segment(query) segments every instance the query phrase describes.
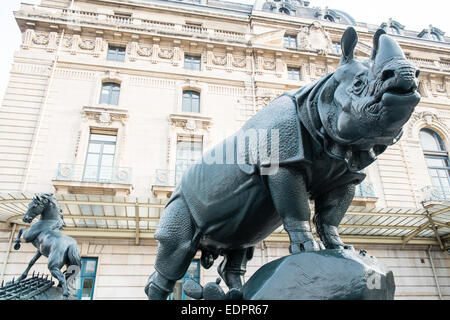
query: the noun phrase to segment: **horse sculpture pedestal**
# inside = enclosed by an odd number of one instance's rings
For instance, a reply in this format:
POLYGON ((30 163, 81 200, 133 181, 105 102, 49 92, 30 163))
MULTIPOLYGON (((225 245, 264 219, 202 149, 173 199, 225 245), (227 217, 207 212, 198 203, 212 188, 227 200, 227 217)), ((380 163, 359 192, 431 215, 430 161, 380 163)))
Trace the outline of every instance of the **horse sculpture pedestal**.
POLYGON ((310 252, 304 252, 292 255, 286 256, 266 264, 256 271, 240 290, 240 294, 234 289, 225 295, 217 282, 206 284, 203 289, 199 284, 194 284, 192 280, 185 286, 185 293, 193 298, 216 299, 271 300, 394 300, 395 286, 393 273, 377 262, 375 258, 367 255, 364 250, 357 253, 352 249, 338 250, 325 250, 310 252))

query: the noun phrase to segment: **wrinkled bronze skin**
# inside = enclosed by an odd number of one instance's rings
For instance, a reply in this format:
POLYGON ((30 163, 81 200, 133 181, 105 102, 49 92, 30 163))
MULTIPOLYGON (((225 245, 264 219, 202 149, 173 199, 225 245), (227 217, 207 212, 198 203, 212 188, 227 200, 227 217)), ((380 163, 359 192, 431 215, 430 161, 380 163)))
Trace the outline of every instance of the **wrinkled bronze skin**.
MULTIPOLYGON (((149 278, 145 291, 150 299, 165 299, 172 290, 176 281, 183 277, 197 251, 202 250, 201 264, 208 269, 220 254, 225 257, 217 270, 229 288, 242 288, 241 276, 245 273, 247 261, 252 257, 254 246, 282 225, 290 237, 290 253, 327 249, 345 249, 350 247, 342 242, 339 236, 338 227, 354 196, 355 188, 366 176, 359 171, 374 162, 377 156, 400 139, 403 125, 407 122, 421 98, 418 89, 419 70, 406 59, 399 45, 381 29, 374 36, 372 57, 364 62, 354 58, 354 50, 358 41, 356 31, 350 27, 344 33, 341 41, 342 55, 340 64, 336 71, 303 88, 291 91, 279 97, 247 121, 242 130, 279 130, 279 169, 271 175, 261 174, 267 164, 260 162, 245 165, 197 163, 188 170, 167 205, 155 236, 159 243, 154 273, 149 278), (314 200, 315 210, 314 221, 320 242, 313 237, 310 224, 311 214, 308 202, 314 200)), ((238 154, 242 151, 235 142, 239 133, 226 139, 238 154)))

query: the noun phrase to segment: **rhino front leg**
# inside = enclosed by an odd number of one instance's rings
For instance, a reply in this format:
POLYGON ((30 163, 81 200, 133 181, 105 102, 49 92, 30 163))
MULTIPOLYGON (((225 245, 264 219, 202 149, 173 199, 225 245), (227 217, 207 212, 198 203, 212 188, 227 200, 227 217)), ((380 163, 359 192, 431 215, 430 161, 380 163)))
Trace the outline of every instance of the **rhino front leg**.
POLYGON ((267 176, 268 186, 275 208, 282 219, 284 227, 290 238, 290 250, 291 254, 297 253, 303 251, 315 251, 319 250, 319 246, 313 236, 310 224, 311 213, 309 207, 306 183, 303 175, 300 171, 293 167, 280 167, 277 173, 272 175, 267 176))
POLYGON ((355 184, 350 184, 335 189, 315 199, 315 210, 316 212, 313 220, 318 234, 324 245, 328 249, 350 249, 352 246, 344 244, 341 239, 338 232, 338 227, 353 199, 355 192, 355 184))

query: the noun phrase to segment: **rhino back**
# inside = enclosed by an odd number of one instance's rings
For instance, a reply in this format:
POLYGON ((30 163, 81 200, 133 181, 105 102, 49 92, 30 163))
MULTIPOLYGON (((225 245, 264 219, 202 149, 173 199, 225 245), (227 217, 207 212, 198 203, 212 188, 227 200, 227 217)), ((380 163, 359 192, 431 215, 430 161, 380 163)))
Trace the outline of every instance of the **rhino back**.
MULTIPOLYGON (((276 213, 263 178, 260 174, 260 166, 265 166, 259 162, 254 164, 226 163, 226 153, 229 149, 238 154, 237 137, 238 132, 217 145, 213 149, 220 149, 224 151, 222 163, 210 163, 204 158, 189 168, 183 176, 180 189, 196 223, 203 233, 213 235, 218 242, 223 238, 229 238, 230 234, 240 234, 238 242, 262 240, 276 228, 280 225, 280 218, 276 213)), ((281 96, 274 100, 263 109, 245 123, 240 132, 248 130, 263 130, 268 133, 267 141, 270 146, 271 130, 278 130, 279 136, 279 145, 273 151, 279 152, 279 161, 280 165, 301 161, 303 157, 303 149, 296 104, 289 96, 281 96)), ((210 149, 205 154, 211 153, 210 149)))

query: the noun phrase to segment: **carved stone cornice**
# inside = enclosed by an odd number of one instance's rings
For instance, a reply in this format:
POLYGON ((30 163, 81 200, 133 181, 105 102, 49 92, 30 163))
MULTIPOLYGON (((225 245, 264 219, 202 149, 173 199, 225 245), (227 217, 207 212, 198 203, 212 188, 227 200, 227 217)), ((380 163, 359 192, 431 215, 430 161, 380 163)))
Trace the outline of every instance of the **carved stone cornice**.
POLYGON ((115 108, 91 106, 84 106, 82 110, 82 116, 85 121, 90 120, 95 120, 99 125, 107 126, 111 125, 114 121, 118 121, 125 125, 128 118, 128 111, 123 109, 115 108))
POLYGON ((209 131, 212 124, 212 118, 198 114, 179 113, 181 114, 169 114, 169 121, 172 126, 181 128, 186 131, 194 133, 199 130, 204 130, 209 131))

